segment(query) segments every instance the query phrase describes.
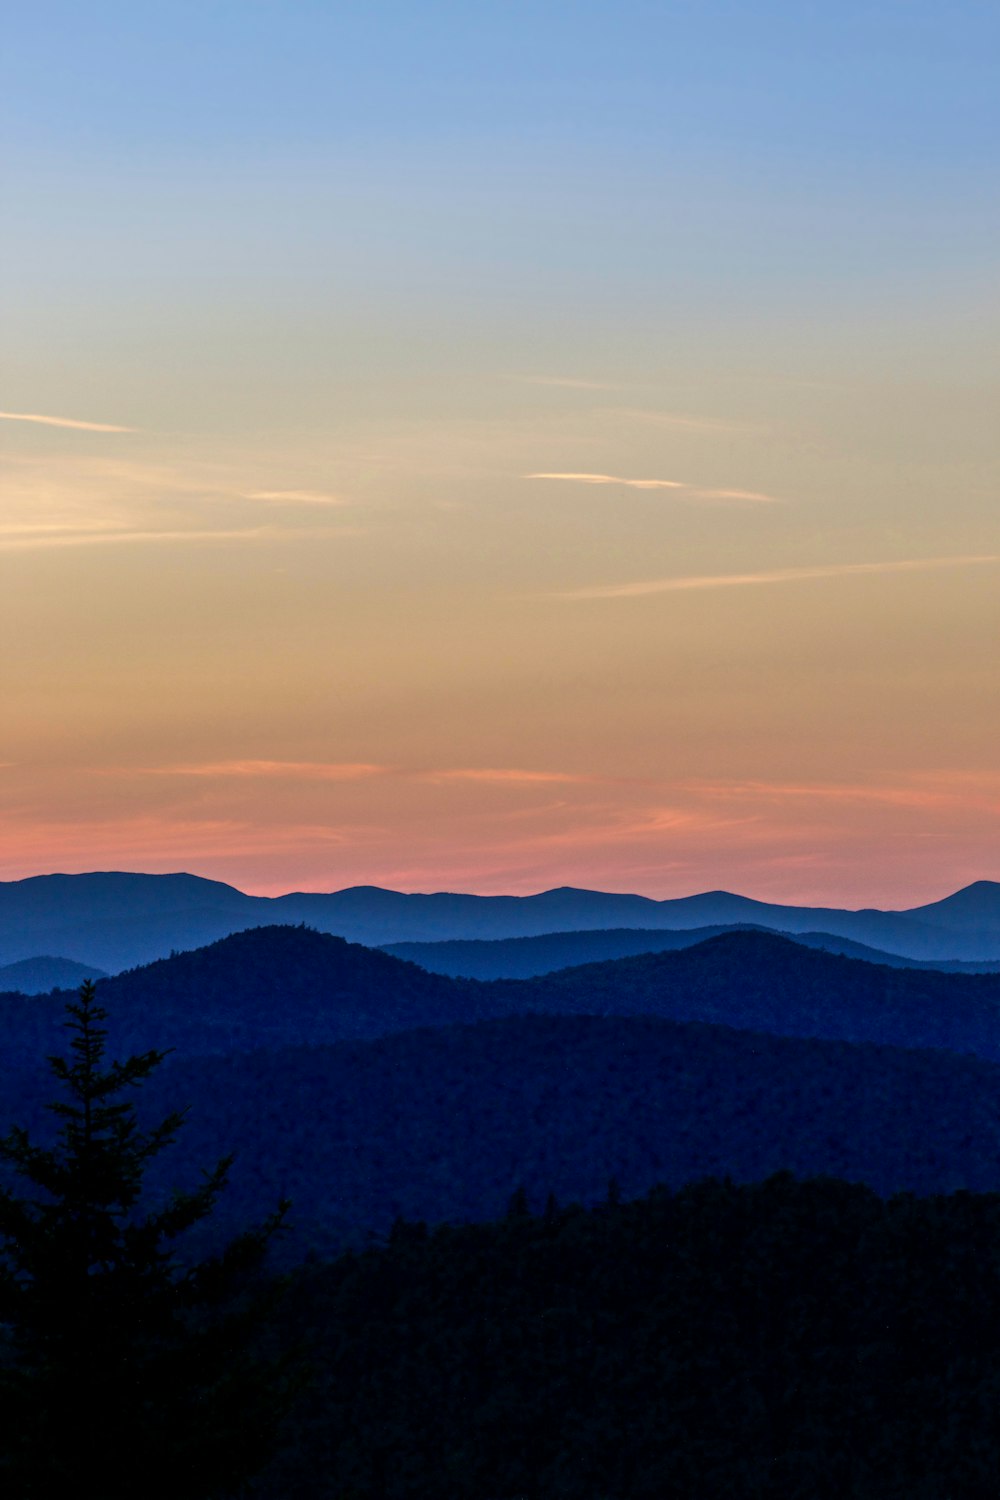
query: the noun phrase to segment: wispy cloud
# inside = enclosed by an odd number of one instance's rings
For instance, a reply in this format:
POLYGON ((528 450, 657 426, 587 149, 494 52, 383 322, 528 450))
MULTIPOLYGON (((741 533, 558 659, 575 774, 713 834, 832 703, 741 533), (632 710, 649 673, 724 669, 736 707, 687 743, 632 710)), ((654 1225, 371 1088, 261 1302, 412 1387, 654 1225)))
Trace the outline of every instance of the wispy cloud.
POLYGON ((297 761, 262 759, 233 759, 222 761, 172 764, 138 768, 138 774, 206 778, 279 778, 327 781, 353 781, 379 776, 418 781, 487 783, 515 785, 546 784, 602 784, 607 778, 571 772, 535 770, 515 768, 417 768, 374 763, 297 761))
POLYGON ((996 563, 1000 561, 1000 554, 917 559, 768 570, 752 573, 675 577, 622 584, 605 585, 562 592, 553 596, 571 600, 636 597, 667 592, 704 590, 784 583, 820 579, 881 574, 895 574, 996 563))
POLYGON ((341 497, 333 494, 309 490, 292 489, 290 490, 261 490, 248 493, 245 498, 256 501, 282 503, 300 503, 304 504, 337 506, 345 503, 341 497))
POLYGON ((660 479, 637 479, 598 473, 556 472, 538 472, 522 475, 525 480, 548 480, 576 482, 591 485, 614 485, 646 490, 665 489, 682 490, 690 487, 683 481, 660 479))
POLYGON ((32 539, 63 535, 69 532, 83 534, 104 532, 119 529, 100 519, 87 521, 17 522, 0 522, 0 544, 5 539, 32 539))
POLYGON ((0 552, 13 552, 92 547, 240 542, 253 543, 282 540, 320 540, 358 535, 357 529, 348 527, 298 527, 293 529, 269 526, 235 528, 117 529, 96 522, 86 527, 76 524, 50 524, 37 527, 0 527, 0 552))
POLYGON ((0 521, 0 552, 36 552, 48 549, 128 548, 175 545, 264 544, 268 542, 337 539, 358 535, 358 527, 344 524, 343 499, 325 488, 308 488, 308 476, 297 470, 286 471, 287 487, 270 486, 278 475, 270 455, 261 463, 252 454, 213 460, 180 451, 172 461, 144 449, 137 454, 82 453, 74 443, 75 453, 0 453, 4 499, 0 521))
POLYGON ((94 422, 35 413, 0 412, 0 420, 27 422, 60 428, 105 433, 125 433, 136 432, 135 428, 120 425, 94 422))
POLYGON ((694 782, 688 784, 687 790, 715 801, 743 803, 762 800, 781 802, 789 800, 804 802, 874 804, 925 809, 932 807, 949 805, 954 799, 940 793, 930 793, 912 786, 892 786, 865 784, 841 784, 773 783, 750 781, 726 783, 694 782))
POLYGON ((692 492, 700 498, 710 500, 741 501, 772 504, 780 503, 776 497, 762 492, 739 489, 721 488, 699 488, 692 492))
POLYGON ((892 783, 799 782, 733 781, 693 781, 685 783, 680 789, 715 802, 784 802, 874 805, 930 812, 935 810, 972 809, 995 814, 1000 811, 1000 777, 993 775, 969 776, 962 771, 905 773, 892 783))
POLYGON ((755 836, 759 829, 759 819, 752 815, 721 815, 715 810, 666 806, 656 806, 647 808, 597 808, 589 819, 573 808, 571 818, 561 827, 548 831, 539 831, 518 841, 524 849, 541 850, 555 848, 603 848, 670 836, 693 836, 699 839, 712 839, 725 834, 729 839, 738 837, 737 830, 744 830, 755 836))
POLYGON ((39 528, 36 534, 17 535, 0 532, 0 551, 24 551, 54 548, 67 548, 164 543, 195 543, 225 541, 255 541, 280 535, 274 529, 265 527, 234 529, 119 530, 95 528, 84 530, 76 528, 39 528))
POLYGON ((149 775, 212 778, 280 778, 331 781, 352 781, 388 774, 389 768, 374 763, 355 763, 239 759, 235 760, 139 768, 140 774, 149 775))
POLYGON ((757 491, 728 488, 705 488, 680 480, 632 478, 600 473, 562 472, 535 472, 520 476, 527 480, 549 480, 598 485, 622 486, 642 490, 659 490, 664 489, 678 492, 678 498, 686 500, 697 500, 778 504, 776 497, 757 491))

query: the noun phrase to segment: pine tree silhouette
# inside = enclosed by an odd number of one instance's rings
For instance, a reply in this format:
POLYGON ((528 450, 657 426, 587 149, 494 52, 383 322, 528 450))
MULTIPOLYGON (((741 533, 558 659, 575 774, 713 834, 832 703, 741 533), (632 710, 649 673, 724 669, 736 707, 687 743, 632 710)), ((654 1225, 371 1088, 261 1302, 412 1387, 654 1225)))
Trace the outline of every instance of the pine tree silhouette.
POLYGON ((154 1211, 141 1211, 145 1168, 177 1137, 184 1115, 175 1111, 151 1129, 142 1129, 128 1093, 148 1079, 167 1054, 153 1050, 105 1065, 106 1018, 89 981, 66 1008, 70 1056, 48 1059, 64 1096, 48 1106, 61 1123, 53 1148, 36 1145, 24 1128, 14 1128, 0 1144, 0 1301, 0 1487, 9 1500, 94 1495, 106 1500, 202 1500, 232 1494, 266 1461, 295 1380, 289 1362, 255 1356, 253 1343, 279 1285, 261 1271, 267 1246, 285 1216, 287 1203, 210 1258, 184 1265, 174 1251, 175 1240, 210 1215, 225 1184, 232 1157, 223 1158, 192 1191, 178 1192, 154 1211), (24 1197, 8 1184, 20 1178, 24 1197))

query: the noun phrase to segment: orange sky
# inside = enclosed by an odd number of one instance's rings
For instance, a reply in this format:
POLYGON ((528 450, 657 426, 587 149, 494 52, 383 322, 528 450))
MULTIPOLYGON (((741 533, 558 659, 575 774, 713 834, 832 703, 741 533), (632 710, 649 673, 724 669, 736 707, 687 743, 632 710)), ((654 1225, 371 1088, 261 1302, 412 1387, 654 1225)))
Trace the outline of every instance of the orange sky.
POLYGON ((523 73, 517 18, 504 7, 504 68, 460 26, 435 92, 410 100, 403 51, 376 65, 358 37, 348 124, 334 96, 300 89, 333 20, 303 17, 285 52, 280 7, 261 6, 260 27, 231 58, 221 31, 193 61, 156 6, 175 72, 227 57, 223 112, 202 80, 184 121, 141 22, 98 5, 84 37, 66 11, 66 68, 29 46, 15 100, 0 402, 0 878, 89 869, 192 870, 261 893, 359 884, 522 893, 564 883, 669 896, 720 886, 769 899, 906 906, 1000 872, 1000 529, 997 524, 995 218, 976 153, 986 115, 972 35, 816 39, 791 27, 735 39, 661 16, 679 81, 669 100, 643 51, 616 52, 597 13, 523 73), (892 100, 865 63, 884 45, 894 58, 892 100), (759 108, 745 107, 746 48, 754 49, 759 108), (246 100, 275 99, 264 140, 246 100), (939 155, 919 132, 936 124, 939 155))

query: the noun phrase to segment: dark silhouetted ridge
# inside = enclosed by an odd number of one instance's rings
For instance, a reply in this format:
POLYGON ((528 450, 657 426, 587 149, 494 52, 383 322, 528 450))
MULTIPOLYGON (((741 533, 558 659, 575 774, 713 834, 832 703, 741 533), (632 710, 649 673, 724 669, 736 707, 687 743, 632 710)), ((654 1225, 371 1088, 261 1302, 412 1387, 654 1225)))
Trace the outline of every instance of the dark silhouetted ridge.
MULTIPOLYGON (((883 966, 825 952, 761 930, 730 931, 677 951, 646 954, 563 969, 539 978, 483 982, 430 973, 395 956, 301 927, 258 927, 99 983, 99 991, 124 1039, 188 1051, 219 1053, 377 1037, 402 1030, 530 1012, 587 1015, 652 1015, 679 1021, 701 1021, 775 1034, 970 1052, 1000 1060, 1000 974, 953 974, 883 966)), ((41 1010, 12 1002, 7 1024, 8 1046, 41 1010)))
MULTIPOLYGON (((560 969, 648 953, 680 950, 730 931, 768 931, 750 923, 677 930, 618 928, 551 933, 530 937, 499 939, 459 939, 437 942, 410 942, 385 945, 385 951, 437 973, 484 980, 539 977, 560 969)), ((1000 960, 969 962, 954 959, 920 960, 878 950, 852 940, 824 932, 779 933, 803 946, 899 968, 929 968, 944 972, 990 973, 1000 971, 1000 960)))
POLYGON ((77 987, 86 980, 95 980, 107 977, 103 971, 67 958, 44 955, 21 960, 0 968, 0 991, 15 991, 25 994, 43 994, 55 989, 77 987))
POLYGON ((99 987, 101 1002, 118 1013, 142 1013, 171 1035, 167 1044, 198 1050, 235 1050, 302 1043, 327 1043, 349 1037, 373 1037, 403 1028, 473 1018, 462 989, 453 982, 379 951, 300 926, 280 925, 252 929, 223 938, 205 948, 177 955, 105 981, 99 987))

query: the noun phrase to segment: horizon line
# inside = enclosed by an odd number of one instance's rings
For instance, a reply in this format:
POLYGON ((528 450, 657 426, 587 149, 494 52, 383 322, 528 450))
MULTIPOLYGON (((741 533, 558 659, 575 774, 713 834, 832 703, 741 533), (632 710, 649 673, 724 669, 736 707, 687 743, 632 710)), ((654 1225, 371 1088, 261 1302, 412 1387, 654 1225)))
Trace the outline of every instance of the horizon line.
POLYGON ((529 901, 543 896, 566 892, 643 900, 655 905, 665 905, 707 897, 725 896, 767 907, 811 911, 834 911, 855 914, 872 911, 885 915, 903 915, 946 900, 980 886, 1000 886, 1000 878, 978 877, 928 902, 919 902, 914 907, 831 906, 758 898, 721 887, 695 891, 679 896, 654 897, 635 890, 620 891, 572 885, 556 885, 522 895, 511 892, 484 893, 443 888, 406 890, 365 882, 336 888, 318 890, 292 889, 273 895, 244 890, 228 881, 200 875, 188 870, 154 871, 104 869, 81 871, 57 870, 0 880, 0 888, 45 879, 83 879, 102 876, 163 880, 182 878, 225 887, 251 899, 274 901, 291 896, 336 896, 353 891, 370 890, 403 896, 451 896, 485 900, 529 901))

